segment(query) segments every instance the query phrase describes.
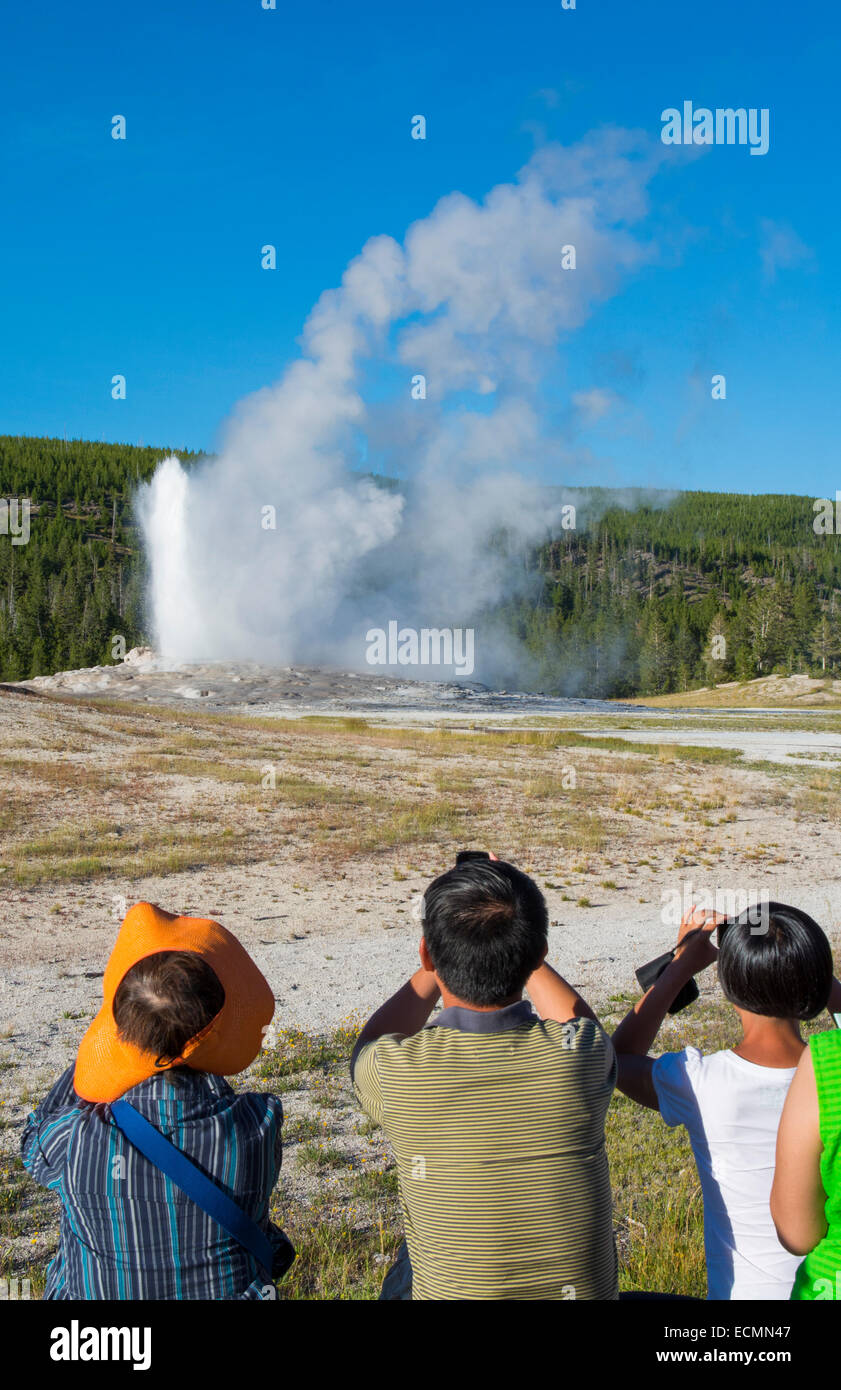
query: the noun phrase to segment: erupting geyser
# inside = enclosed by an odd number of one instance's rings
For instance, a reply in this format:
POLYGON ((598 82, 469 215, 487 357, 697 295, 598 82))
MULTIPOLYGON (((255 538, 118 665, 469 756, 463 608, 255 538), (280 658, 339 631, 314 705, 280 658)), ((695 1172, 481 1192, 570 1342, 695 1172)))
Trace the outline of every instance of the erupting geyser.
MULTIPOLYGON (((570 148, 548 145, 537 151, 513 184, 496 186, 481 204, 457 193, 441 199, 428 217, 410 226, 402 245, 386 235, 372 238, 343 274, 341 287, 323 294, 304 325, 302 358, 292 363, 278 383, 243 401, 224 433, 220 452, 185 474, 176 458, 165 459, 139 502, 151 573, 152 624, 162 656, 171 661, 219 659, 332 664, 364 669, 367 631, 393 622, 418 629, 473 628, 477 618, 523 582, 522 549, 556 529, 564 499, 527 478, 538 471, 557 482, 572 468, 584 482, 591 459, 574 441, 598 394, 600 414, 610 409, 610 390, 577 391, 563 408, 546 409, 546 376, 559 368, 556 347, 635 269, 652 257, 652 247, 627 229, 647 213, 646 185, 664 157, 664 147, 636 134, 608 129, 570 148), (410 479, 404 495, 374 485, 357 471, 374 461, 378 472, 410 479), (369 362, 376 363, 376 402, 366 399, 369 362)), ((476 630, 476 679, 488 682, 524 669, 526 654, 480 625, 476 630)), ((440 671, 403 668, 406 676, 438 678, 440 671)))
POLYGON ((201 608, 193 585, 188 556, 189 542, 188 477, 177 458, 171 455, 159 465, 150 485, 142 494, 141 517, 150 568, 150 599, 154 622, 154 639, 157 652, 165 661, 200 659, 202 654, 195 645, 202 640, 201 608))

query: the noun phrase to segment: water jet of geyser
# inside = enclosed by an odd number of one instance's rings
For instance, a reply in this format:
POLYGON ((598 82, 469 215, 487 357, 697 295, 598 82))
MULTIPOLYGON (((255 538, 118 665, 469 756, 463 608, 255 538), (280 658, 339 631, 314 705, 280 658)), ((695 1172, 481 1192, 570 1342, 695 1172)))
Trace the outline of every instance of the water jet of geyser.
POLYGON ((158 466, 151 482, 141 497, 140 514, 150 571, 149 599, 154 622, 153 637, 156 650, 165 663, 181 661, 195 656, 194 641, 201 641, 201 607, 193 586, 189 557, 189 478, 177 457, 169 456, 158 466))
MULTIPOLYGON (((318 663, 365 670, 366 632, 394 621, 415 629, 476 626, 476 679, 492 682, 524 670, 525 652, 481 619, 525 582, 522 553, 557 528, 562 501, 528 475, 581 465, 574 405, 561 412, 561 428, 545 409, 545 376, 558 368, 556 349, 653 251, 627 228, 647 212, 646 185, 663 157, 662 148, 628 132, 607 130, 567 149, 548 145, 537 151, 513 184, 494 187, 481 204, 453 193, 409 229, 402 245, 386 235, 372 238, 347 268, 339 288, 324 292, 303 328, 303 354, 274 385, 244 400, 225 429, 220 452, 185 473, 176 457, 166 458, 140 494, 139 511, 151 576, 149 596, 155 641, 165 662, 244 659, 269 664, 318 663), (364 399, 367 363, 399 369, 400 387, 391 397, 372 404, 364 399), (409 479, 403 491, 390 491, 357 474, 361 437, 378 471, 409 479), (564 268, 563 249, 580 248, 575 270, 564 268), (427 395, 415 400, 409 386, 421 374, 427 395)), ((448 673, 405 667, 400 674, 415 678, 448 673)))

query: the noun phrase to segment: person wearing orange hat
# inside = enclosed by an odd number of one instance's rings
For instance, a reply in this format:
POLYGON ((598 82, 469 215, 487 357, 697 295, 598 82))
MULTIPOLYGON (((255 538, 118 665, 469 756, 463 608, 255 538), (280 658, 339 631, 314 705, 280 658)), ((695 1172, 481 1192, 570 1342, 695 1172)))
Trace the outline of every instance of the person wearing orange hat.
POLYGON ((84 1036, 75 1061, 28 1120, 22 1142, 22 1161, 36 1182, 58 1191, 62 1203, 59 1251, 48 1269, 45 1299, 255 1299, 275 1296, 274 1283, 295 1257, 288 1239, 268 1218, 269 1201, 281 1166, 282 1100, 273 1094, 235 1092, 223 1077, 243 1072, 257 1057, 275 1008, 270 986, 239 941, 216 921, 174 915, 148 903, 137 903, 126 915, 104 973, 102 1006, 84 1036))

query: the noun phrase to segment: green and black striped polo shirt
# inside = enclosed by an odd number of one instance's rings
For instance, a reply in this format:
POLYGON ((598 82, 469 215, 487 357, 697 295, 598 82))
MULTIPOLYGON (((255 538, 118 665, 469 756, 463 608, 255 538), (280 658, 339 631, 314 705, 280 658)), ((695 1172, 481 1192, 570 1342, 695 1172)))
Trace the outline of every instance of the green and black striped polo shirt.
POLYGON ((354 1089, 363 1108, 383 1129, 395 1151, 407 1243, 413 1267, 413 1299, 564 1299, 609 1300, 618 1298, 616 1253, 612 1225, 610 1184, 603 1125, 617 1076, 613 1046, 600 1025, 586 1018, 567 1023, 539 1019, 527 1001, 489 1012, 451 1007, 414 1035, 386 1034, 361 1048, 353 1068, 354 1089))

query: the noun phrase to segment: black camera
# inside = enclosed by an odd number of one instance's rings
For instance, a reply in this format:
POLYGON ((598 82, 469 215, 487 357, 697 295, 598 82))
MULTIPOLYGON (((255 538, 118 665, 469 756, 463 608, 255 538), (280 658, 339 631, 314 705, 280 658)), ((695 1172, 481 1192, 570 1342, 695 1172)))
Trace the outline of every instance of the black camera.
MULTIPOLYGON (((647 992, 665 970, 674 958, 675 952, 671 950, 645 964, 635 971, 636 978, 643 992, 647 992)), ((672 1015, 679 1012, 697 999, 700 992, 696 982, 693 977, 684 985, 675 998, 667 1011, 672 1015)))

